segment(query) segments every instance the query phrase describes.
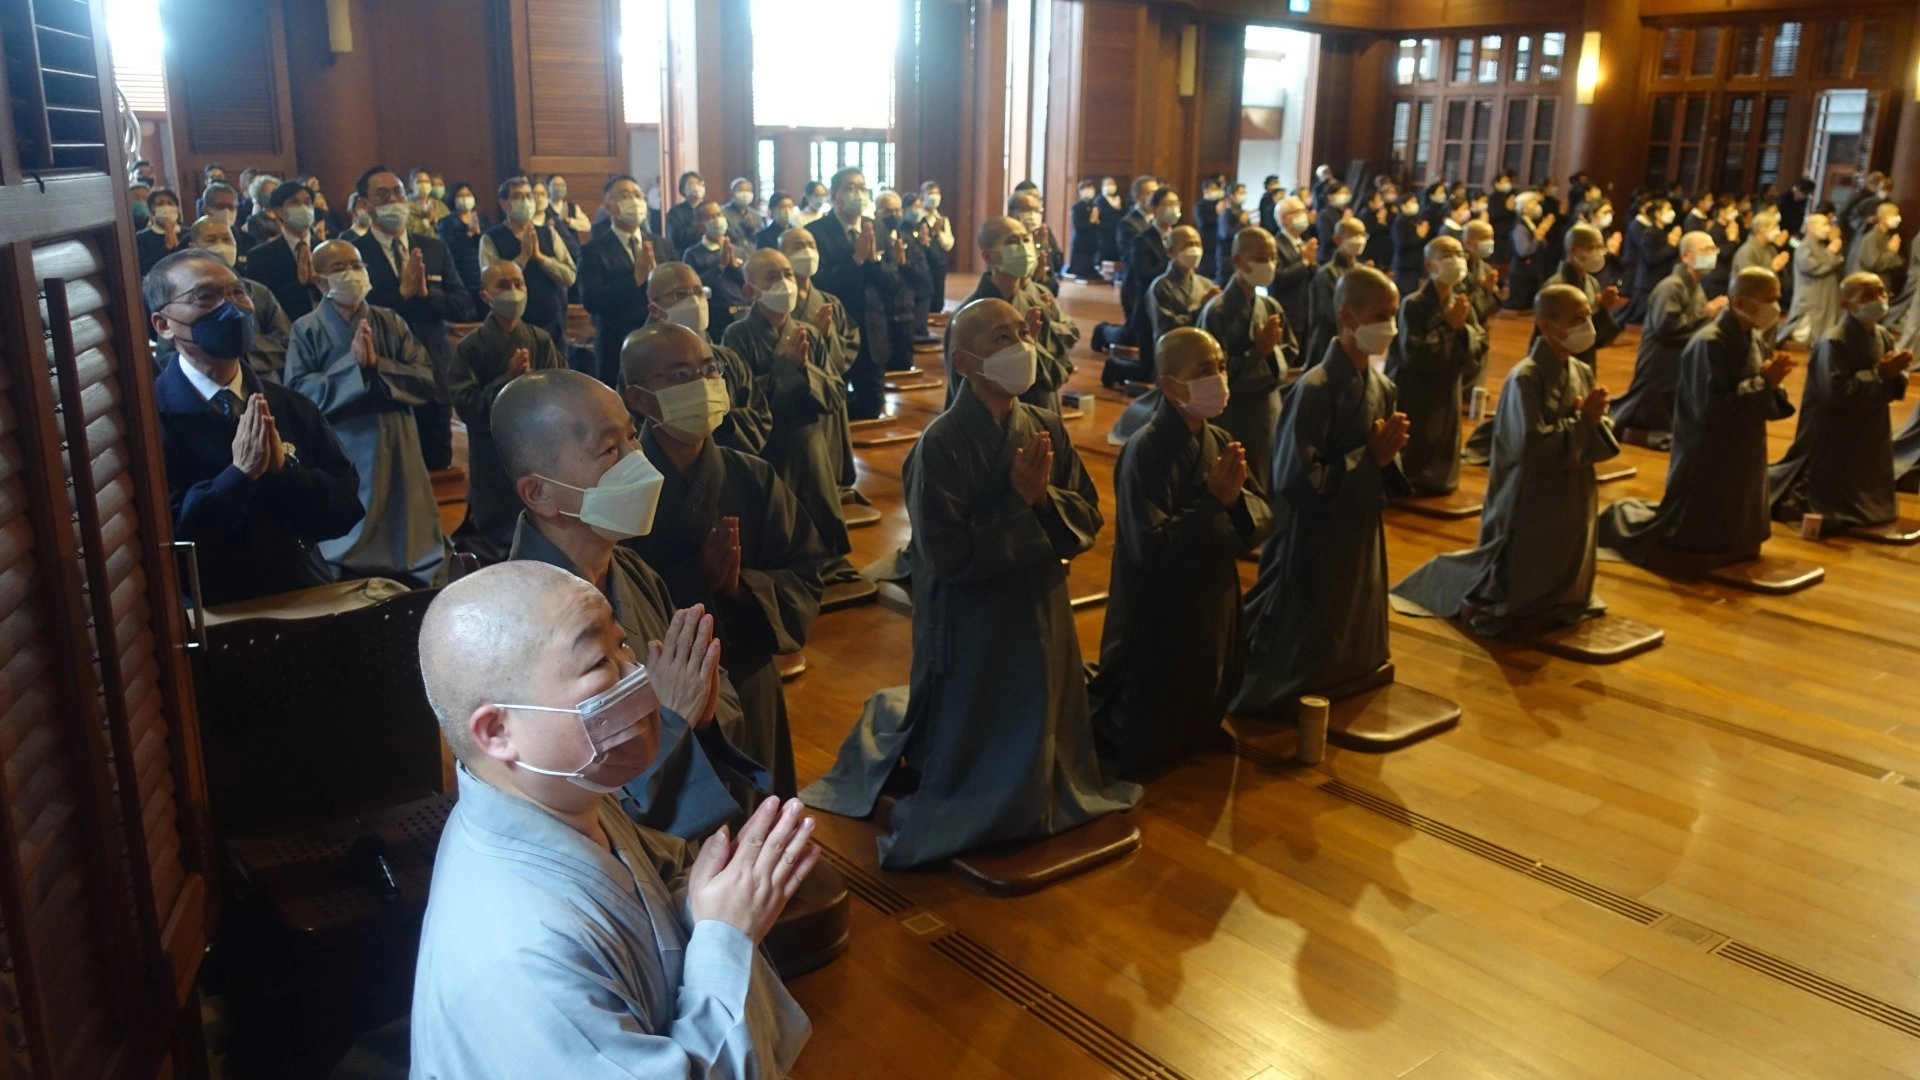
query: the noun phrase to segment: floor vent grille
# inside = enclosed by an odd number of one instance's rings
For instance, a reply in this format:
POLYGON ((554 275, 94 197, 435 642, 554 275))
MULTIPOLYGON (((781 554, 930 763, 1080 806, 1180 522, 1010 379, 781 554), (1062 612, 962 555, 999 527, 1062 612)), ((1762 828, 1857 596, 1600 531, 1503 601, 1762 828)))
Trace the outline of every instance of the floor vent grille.
POLYGON ((845 878, 849 892, 873 908, 890 917, 897 916, 915 907, 914 901, 866 869, 832 848, 821 843, 820 848, 823 859, 834 866, 845 878))
POLYGON ((1852 988, 1735 940, 1729 940, 1715 951, 1717 955, 1848 1009, 1913 1037, 1920 1038, 1920 1015, 1852 988))

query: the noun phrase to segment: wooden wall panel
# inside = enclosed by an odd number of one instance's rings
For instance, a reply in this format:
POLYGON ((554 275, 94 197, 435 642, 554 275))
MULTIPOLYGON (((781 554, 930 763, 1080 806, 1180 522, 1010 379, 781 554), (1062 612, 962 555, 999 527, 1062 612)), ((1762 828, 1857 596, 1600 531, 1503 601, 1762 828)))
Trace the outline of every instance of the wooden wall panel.
POLYGON ((1121 175, 1125 183, 1149 165, 1138 152, 1138 132, 1142 117, 1143 54, 1149 29, 1149 11, 1143 4, 1086 0, 1083 6, 1081 105, 1080 172, 1121 175))
POLYGON ((1196 174, 1223 172, 1232 177, 1237 171, 1239 154, 1241 102, 1245 60, 1245 27, 1237 23, 1212 22, 1201 27, 1197 76, 1196 174))
POLYGON ((619 0, 507 0, 507 35, 514 108, 514 136, 519 166, 534 173, 565 172, 583 193, 597 191, 607 177, 628 170, 619 57, 619 0))
POLYGON ((166 34, 164 62, 169 93, 169 121, 174 140, 175 167, 195 184, 187 196, 198 195, 197 174, 208 161, 220 161, 234 175, 248 163, 285 172, 296 168, 296 144, 285 47, 286 37, 279 5, 255 0, 160 0, 162 24, 174 30, 166 34), (180 32, 179 28, 218 27, 218 33, 180 32))

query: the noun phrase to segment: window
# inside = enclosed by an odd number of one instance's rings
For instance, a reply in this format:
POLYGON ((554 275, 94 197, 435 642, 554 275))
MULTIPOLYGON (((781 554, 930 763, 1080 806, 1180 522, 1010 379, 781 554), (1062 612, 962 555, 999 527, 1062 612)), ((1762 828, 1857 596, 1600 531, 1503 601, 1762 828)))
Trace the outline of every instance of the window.
POLYGON ((1874 18, 1863 21, 1853 73, 1855 77, 1868 77, 1882 75, 1886 71, 1892 33, 1890 21, 1884 18, 1874 18))
POLYGON ((1763 34, 1763 28, 1759 26, 1742 26, 1737 30, 1732 72, 1735 76, 1754 77, 1761 75, 1761 65, 1763 34))
POLYGON ((1772 95, 1767 99, 1761 131, 1759 150, 1754 183, 1749 186, 1753 189, 1780 182, 1784 140, 1790 103, 1786 96, 1772 95))
POLYGON ((1770 76, 1776 78, 1791 77, 1797 73, 1802 30, 1802 24, 1798 22, 1785 22, 1780 25, 1773 39, 1769 72, 1770 76))
POLYGON ((1432 82, 1435 78, 1435 67, 1439 44, 1436 39, 1408 39, 1399 40, 1395 71, 1395 80, 1398 85, 1412 85, 1418 82, 1432 82))
POLYGON ((1511 82, 1525 82, 1531 79, 1533 68, 1532 48, 1533 40, 1531 35, 1520 35, 1516 40, 1511 82))
POLYGON ((114 82, 135 113, 164 113, 166 108, 162 53, 162 35, 157 5, 150 0, 109 0, 106 4, 106 23, 114 82))
POLYGON ((1669 27, 1663 32, 1657 76, 1662 79, 1676 79, 1681 77, 1686 49, 1686 30, 1676 27, 1669 27))
POLYGON ((778 28, 778 33, 753 34, 753 116, 756 127, 801 127, 886 132, 893 123, 894 73, 899 40, 898 3, 873 4, 858 18, 797 18, 789 0, 752 0, 751 15, 755 27, 778 28), (821 57, 863 57, 852 63, 822 62, 821 57))
POLYGON ((1750 190, 1745 178, 1750 142, 1754 132, 1756 95, 1736 95, 1728 99, 1727 110, 1723 125, 1723 148, 1718 187, 1722 189, 1750 190))
POLYGON ((1463 99, 1456 99, 1447 103, 1446 109, 1441 177, 1449 182, 1465 178, 1462 172, 1463 146, 1466 126, 1468 102, 1463 99))
POLYGON ((1413 103, 1409 101, 1398 101, 1393 104, 1393 118, 1391 142, 1391 158, 1403 172, 1409 161, 1410 142, 1412 125, 1413 103))
POLYGON ((1562 32, 1550 32, 1542 35, 1541 42, 1541 58, 1539 64, 1539 78, 1543 81, 1558 81, 1561 77, 1565 54, 1566 34, 1562 32))
POLYGON ((1681 183, 1692 189, 1700 185, 1703 147, 1706 132, 1709 95, 1703 94, 1660 95, 1653 100, 1648 138, 1646 182, 1649 186, 1663 187, 1670 183, 1681 183))
POLYGON ((1832 77, 1843 76, 1846 71, 1846 62, 1851 25, 1847 19, 1829 21, 1822 29, 1820 43, 1814 59, 1814 75, 1821 77, 1832 77))
POLYGON ((620 0, 623 113, 626 124, 636 126, 656 126, 661 122, 666 12, 664 0, 620 0))
POLYGON ((1415 151, 1411 166, 1411 177, 1422 178, 1428 174, 1431 157, 1431 151, 1434 105, 1433 101, 1423 101, 1418 104, 1417 113, 1415 151))
POLYGON ((1455 55, 1452 78, 1454 82, 1461 83, 1470 81, 1473 77, 1475 56, 1474 39, 1465 37, 1457 40, 1455 44, 1455 55))
POLYGON ((1721 27, 1699 27, 1695 32, 1689 72, 1690 77, 1711 77, 1715 74, 1722 32, 1721 27))
POLYGON ((1480 48, 1477 81, 1483 83, 1496 83, 1500 81, 1501 73, 1501 55, 1504 39, 1499 35, 1487 35, 1480 38, 1480 48))
POLYGON ((810 149, 810 176, 825 181, 842 168, 859 168, 865 176, 870 192, 896 185, 894 170, 895 143, 873 139, 826 139, 815 140, 810 149))
MULTIPOLYGON (((776 188, 776 145, 774 140, 769 138, 758 138, 756 142, 756 158, 755 193, 765 205, 769 205, 776 188)), ((800 192, 791 192, 797 198, 800 192)))

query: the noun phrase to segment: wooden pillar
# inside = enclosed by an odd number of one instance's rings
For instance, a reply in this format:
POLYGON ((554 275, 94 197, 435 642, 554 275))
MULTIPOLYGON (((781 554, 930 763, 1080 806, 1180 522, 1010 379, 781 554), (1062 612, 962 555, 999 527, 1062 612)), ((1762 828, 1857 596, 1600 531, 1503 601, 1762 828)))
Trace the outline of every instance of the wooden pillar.
POLYGON ((970 9, 971 19, 965 53, 965 79, 960 140, 965 148, 957 177, 961 189, 950 214, 958 225, 949 266, 971 269, 974 265, 971 233, 974 226, 987 217, 1004 213, 1004 202, 1009 185, 1005 169, 1006 50, 1006 0, 975 0, 970 9))
POLYGON ((1603 188, 1617 194, 1632 190, 1644 169, 1644 139, 1634 138, 1634 127, 1640 115, 1641 34, 1639 0, 1584 0, 1579 30, 1568 43, 1567 68, 1563 78, 1569 86, 1570 121, 1566 143, 1572 155, 1565 163, 1567 171, 1585 169, 1603 188), (1591 104, 1578 104, 1577 83, 1585 30, 1600 32, 1599 77, 1591 104))
POLYGON ((1920 192, 1920 3, 1916 3, 1911 22, 1916 29, 1908 33, 1908 50, 1901 68, 1893 80, 1898 115, 1889 173, 1895 183, 1895 197, 1910 211, 1903 215, 1904 232, 1909 240, 1920 233, 1920 212, 1910 212, 1920 192))

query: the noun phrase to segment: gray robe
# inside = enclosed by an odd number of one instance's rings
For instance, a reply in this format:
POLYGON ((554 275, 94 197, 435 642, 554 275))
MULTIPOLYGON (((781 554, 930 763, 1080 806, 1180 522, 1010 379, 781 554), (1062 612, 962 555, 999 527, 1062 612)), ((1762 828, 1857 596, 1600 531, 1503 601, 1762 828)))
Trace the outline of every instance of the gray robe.
POLYGON ((1281 413, 1280 381, 1298 354, 1298 339, 1278 299, 1250 292, 1236 275, 1201 311, 1199 326, 1218 341, 1226 355, 1230 402, 1214 423, 1244 445, 1249 470, 1255 475, 1266 475, 1272 462, 1275 432, 1281 413), (1253 330, 1275 314, 1282 316, 1283 339, 1270 353, 1257 354, 1253 330))
POLYGON ((1794 340, 1810 344, 1821 340, 1842 316, 1838 298, 1843 259, 1839 253, 1831 251, 1825 243, 1803 242, 1793 256, 1794 289, 1789 313, 1776 332, 1776 341, 1794 340))
POLYGON ((1920 470, 1920 402, 1917 403, 1906 424, 1892 438, 1893 469, 1892 473, 1897 485, 1920 470))
POLYGON ((448 372, 448 385, 456 411, 468 430, 468 481, 466 517, 453 536, 457 544, 487 565, 507 558, 522 505, 506 472, 490 429, 492 403, 511 378, 508 364, 515 351, 525 348, 529 355, 529 370, 565 369, 567 363, 547 332, 520 320, 510 332, 503 330, 491 316, 456 344, 448 372))
POLYGON ((1657 546, 1740 557, 1755 557, 1771 531, 1767 484, 1767 422, 1794 414, 1784 391, 1769 385, 1760 372, 1771 351, 1764 335, 1743 329, 1732 310, 1724 311, 1695 335, 1682 354, 1674 417, 1672 456, 1663 497, 1657 505, 1630 498, 1613 503, 1600 516, 1598 543, 1627 561, 1644 564, 1657 546))
MULTIPOLYGON (((764 390, 758 383, 746 361, 730 348, 717 344, 712 346, 715 361, 721 368, 729 390, 729 410, 711 435, 720 445, 759 457, 765 450, 773 427, 773 415, 764 390)), ((644 419, 636 417, 636 426, 645 427, 644 419)))
POLYGON ((1664 432, 1673 430, 1676 388, 1680 378, 1681 355, 1696 331, 1709 323, 1705 294, 1700 284, 1684 264, 1677 264, 1671 274, 1654 286, 1649 296, 1634 371, 1628 390, 1611 402, 1610 413, 1617 427, 1664 432))
POLYGON ((768 401, 773 423, 761 457, 774 468, 786 488, 804 510, 827 554, 837 557, 842 571, 835 580, 856 576, 844 559, 852 550, 840 497, 844 459, 839 442, 846 437, 846 408, 842 377, 828 368, 829 342, 808 326, 811 345, 807 362, 798 366, 782 353, 786 342, 800 325, 790 316, 778 331, 768 322, 758 304, 726 329, 724 343, 746 362, 768 401))
MULTIPOLYGON (((694 732, 683 717, 664 707, 660 712, 659 742, 653 761, 642 774, 623 786, 618 799, 631 818, 647 829, 692 842, 740 814, 745 806, 736 792, 755 794, 771 790, 771 778, 765 767, 739 750, 733 741, 743 729, 741 699, 728 674, 722 670, 714 722, 694 732)), ((636 552, 615 547, 602 593, 635 656, 644 662, 650 642, 664 640, 675 606, 665 583, 636 552)), ((567 554, 540 533, 524 512, 518 517, 508 558, 541 562, 584 578, 567 554)))
POLYGON ((1331 688, 1370 674, 1389 660, 1386 548, 1381 515, 1389 500, 1411 492, 1396 459, 1382 467, 1368 446, 1374 424, 1398 410, 1395 384, 1369 366, 1360 371, 1336 340, 1319 363, 1299 378, 1279 430, 1270 478, 1274 528, 1244 608, 1249 642, 1246 677, 1230 705, 1233 714, 1259 717, 1281 711, 1298 694, 1331 688))
MULTIPOLYGON (((1002 299, 1010 303, 1024 321, 1035 307, 1044 311, 1044 326, 1035 341, 1037 348, 1036 380, 1031 388, 1019 397, 1021 401, 1056 413, 1060 411, 1060 390, 1073 373, 1074 367, 1069 352, 1080 336, 1079 326, 1063 314, 1048 292, 1030 279, 1020 282, 1012 296, 1003 295, 993 283, 993 273, 983 273, 976 288, 959 307, 984 298, 1002 299)), ((951 408, 967 383, 953 364, 952 320, 944 331, 943 352, 947 374, 946 406, 951 408)))
MULTIPOLYGON (((1585 351, 1574 355, 1592 371, 1597 368, 1597 349, 1612 345, 1624 330, 1612 311, 1603 309, 1599 302, 1601 287, 1597 279, 1570 262, 1563 260, 1556 272, 1541 283, 1541 289, 1558 284, 1565 284, 1581 290, 1586 298, 1596 332, 1595 344, 1585 351)), ((1462 461, 1467 464, 1484 466, 1490 462, 1496 427, 1496 417, 1490 416, 1481 421, 1470 434, 1462 451, 1462 461)), ((1530 352, 1540 340, 1537 324, 1531 331, 1529 346, 1530 352)), ((1483 374, 1486 366, 1483 361, 1481 367, 1483 374)))
POLYGON ((1243 675, 1245 653, 1237 556, 1262 543, 1273 525, 1262 477, 1251 476, 1232 505, 1220 503, 1207 488, 1207 474, 1232 438, 1212 424, 1192 432, 1173 403, 1162 400, 1149 425, 1133 436, 1119 456, 1114 479, 1116 542, 1097 674, 1088 688, 1103 765, 1123 776, 1175 762, 1215 731, 1243 675))
POLYGON ((685 1076, 749 1078, 785 1076, 810 1034, 810 1023, 750 938, 719 920, 692 921, 684 878, 664 879, 656 865, 660 838, 635 827, 611 798, 603 800, 598 817, 613 850, 604 849, 536 805, 498 790, 459 767, 459 797, 440 839, 420 941, 411 1014, 411 1068, 413 1077, 516 1080, 539 1076, 685 1076))
MULTIPOLYGON (((1202 298, 1215 286, 1211 280, 1195 272, 1185 272, 1170 263, 1169 269, 1154 281, 1149 294, 1151 331, 1156 339, 1175 329, 1196 326, 1202 305, 1202 298)), ((1110 431, 1108 442, 1112 445, 1124 444, 1153 418, 1162 400, 1162 395, 1156 386, 1128 403, 1110 431)))
POLYGON ((1400 409, 1408 415, 1410 439, 1401 456, 1402 468, 1415 494, 1444 494, 1458 488, 1463 392, 1475 371, 1483 364, 1489 340, 1469 305, 1465 323, 1457 330, 1445 320, 1446 301, 1441 300, 1438 286, 1430 280, 1401 303, 1399 332, 1389 349, 1385 369, 1397 390, 1400 409))
POLYGON ((1903 268, 1903 260, 1899 252, 1890 248, 1890 235, 1882 225, 1876 224, 1856 238, 1847 256, 1846 273, 1866 271, 1881 276, 1890 287, 1898 282, 1890 279, 1903 268))
POLYGON ((1337 251, 1331 259, 1317 269, 1308 289, 1307 326, 1301 356, 1318 357, 1323 355, 1327 347, 1339 334, 1335 297, 1339 280, 1358 263, 1337 251))
POLYGON ((1749 268, 1763 268, 1772 271, 1772 262, 1778 253, 1769 240, 1759 233, 1750 231, 1735 252, 1731 262, 1730 272, 1736 276, 1741 270, 1749 268))
POLYGON ((839 456, 836 475, 843 494, 852 491, 856 480, 856 465, 851 442, 846 390, 847 374, 860 351, 860 329, 848 315, 845 306, 835 296, 809 284, 803 286, 791 316, 811 326, 823 306, 831 304, 833 330, 827 337, 820 362, 832 377, 832 388, 837 402, 832 414, 821 421, 835 429, 830 438, 839 456))
MULTIPOLYGON (((253 308, 254 337, 252 345, 246 355, 248 365, 254 373, 269 382, 282 383, 292 325, 284 309, 267 286, 243 276, 241 280, 247 291, 253 308)), ((154 372, 164 371, 178 351, 170 339, 160 339, 153 349, 154 372)))
POLYGON ((898 869, 936 862, 991 842, 1053 835, 1137 802, 1139 787, 1102 778, 1091 731, 1084 674, 1062 561, 1090 550, 1102 522, 1096 491, 1057 415, 1019 402, 1002 423, 970 389, 930 424, 914 449, 903 479, 914 540, 910 550, 915 591, 911 687, 904 717, 870 709, 844 742, 831 772, 801 795, 809 806, 852 817, 867 816, 902 756, 920 774, 917 788, 895 805, 892 834, 880 840, 882 866, 898 869), (1043 432, 1051 435, 1054 456, 1049 498, 1037 509, 1013 491, 1009 473, 1016 451, 1043 432))
POLYGON ((359 496, 367 516, 344 536, 317 544, 322 556, 345 577, 392 577, 425 585, 436 581, 445 558, 446 545, 432 484, 424 462, 412 408, 433 400, 436 376, 427 354, 400 317, 388 310, 363 303, 349 323, 331 302, 323 302, 293 325, 284 377, 287 386, 313 401, 330 424, 359 475, 359 496), (354 334, 361 321, 370 321, 378 362, 375 368, 362 368, 350 353, 354 334))
POLYGON ((1769 488, 1773 517, 1793 522, 1809 511, 1823 514, 1825 531, 1892 522, 1898 518, 1889 403, 1905 398, 1908 380, 1904 372, 1892 378, 1882 378, 1877 365, 1893 349, 1892 335, 1884 328, 1863 323, 1849 315, 1815 343, 1811 354, 1794 441, 1780 462, 1769 467, 1769 488))
POLYGON ((1497 637, 1514 620, 1539 619, 1568 624, 1605 611, 1594 595, 1597 492, 1594 463, 1616 457, 1620 450, 1608 420, 1589 421, 1576 405, 1596 385, 1592 368, 1577 358, 1561 361, 1544 341, 1536 340, 1530 354, 1511 370, 1497 406, 1488 490, 1476 549, 1437 555, 1393 588, 1392 605, 1403 614, 1452 617, 1473 603, 1469 627, 1477 634, 1497 637))
POLYGON ((819 612, 823 568, 832 560, 799 503, 766 462, 707 441, 689 470, 683 474, 664 452, 650 427, 641 434, 642 449, 665 478, 652 532, 623 542, 661 574, 677 608, 703 603, 714 618, 728 674, 739 694, 744 721, 739 732, 727 734, 746 754, 771 769, 773 793, 787 799, 797 792, 789 722, 775 655, 800 651, 819 612), (742 599, 730 600, 712 591, 699 561, 703 543, 725 515, 739 518, 742 599))

